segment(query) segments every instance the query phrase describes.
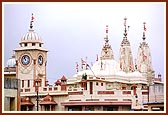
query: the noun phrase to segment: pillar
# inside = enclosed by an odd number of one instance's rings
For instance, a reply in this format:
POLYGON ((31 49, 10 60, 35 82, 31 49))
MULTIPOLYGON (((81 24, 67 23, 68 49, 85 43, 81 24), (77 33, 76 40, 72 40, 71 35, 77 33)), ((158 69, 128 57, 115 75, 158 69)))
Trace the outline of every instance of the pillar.
POLYGON ((52 111, 51 105, 49 105, 50 107, 50 111, 52 111))
POLYGON ((119 106, 118 109, 118 111, 122 111, 122 106, 119 106))
POLYGON ((68 111, 68 106, 65 106, 65 111, 68 111))
POLYGON ((100 106, 100 111, 103 111, 103 106, 100 106))
POLYGON ((27 104, 26 107, 26 111, 30 110, 29 109, 27 104))
POLYGON ((42 104, 41 106, 41 112, 42 110, 42 104))
POLYGON ((152 106, 150 105, 148 105, 148 111, 152 111, 152 106))
POLYGON ((82 111, 85 111, 85 106, 82 106, 82 111))

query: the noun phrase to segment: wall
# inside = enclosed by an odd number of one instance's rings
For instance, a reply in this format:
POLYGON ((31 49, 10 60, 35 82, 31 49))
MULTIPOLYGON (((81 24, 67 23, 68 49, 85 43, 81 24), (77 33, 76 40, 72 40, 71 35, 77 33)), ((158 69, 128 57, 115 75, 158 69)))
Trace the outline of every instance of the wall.
POLYGON ((11 89, 4 89, 4 111, 10 111, 10 109, 11 107, 13 111, 17 111, 17 90, 11 89), (11 105, 10 103, 10 98, 14 98, 14 101, 11 105))

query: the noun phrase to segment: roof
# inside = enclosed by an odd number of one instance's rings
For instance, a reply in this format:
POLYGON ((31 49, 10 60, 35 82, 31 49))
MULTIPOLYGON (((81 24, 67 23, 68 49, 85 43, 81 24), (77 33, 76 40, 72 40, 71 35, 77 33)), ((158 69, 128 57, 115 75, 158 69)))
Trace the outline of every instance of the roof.
POLYGON ((79 82, 87 82, 85 81, 87 80, 83 79, 79 82))
POLYGON ((49 92, 46 97, 42 98, 44 99, 38 104, 44 105, 47 104, 57 104, 49 94, 49 92))
POLYGON ((25 96, 26 97, 21 98, 21 105, 35 105, 31 102, 29 97, 25 96))
POLYGON ((147 105, 156 104, 164 104, 164 102, 145 102, 147 103, 143 103, 143 105, 147 105))
POLYGON ((64 106, 68 106, 81 105, 130 105, 133 103, 130 101, 127 102, 127 101, 122 102, 124 101, 121 102, 117 101, 118 102, 114 101, 107 101, 109 102, 103 101, 104 102, 98 101, 91 102, 87 101, 89 102, 63 102, 60 104, 64 106))
POLYGON ((4 70, 4 72, 14 72, 16 75, 16 67, 5 67, 4 70))
POLYGON ((133 84, 132 87, 137 87, 137 85, 135 84, 133 84))
POLYGON ((61 79, 62 81, 66 81, 67 80, 65 76, 63 75, 61 79))
POLYGON ((126 84, 122 84, 122 87, 127 87, 127 85, 126 84))
POLYGON ((49 51, 45 48, 41 47, 32 47, 26 46, 28 47, 19 47, 14 49, 14 51, 18 51, 23 50, 21 51, 26 50, 34 50, 47 51, 45 52, 49 51))
POLYGON ((55 83, 56 85, 60 85, 61 83, 58 79, 55 83))

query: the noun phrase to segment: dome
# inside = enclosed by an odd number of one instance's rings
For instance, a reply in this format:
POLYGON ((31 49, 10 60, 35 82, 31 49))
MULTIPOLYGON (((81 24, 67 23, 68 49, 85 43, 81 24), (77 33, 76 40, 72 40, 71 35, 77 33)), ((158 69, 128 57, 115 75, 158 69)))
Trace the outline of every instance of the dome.
POLYGON ((11 58, 7 61, 7 67, 15 67, 16 65, 16 63, 15 56, 11 56, 13 57, 11 58))
POLYGON ((34 31, 33 29, 30 29, 29 32, 28 32, 22 36, 21 41, 21 43, 26 42, 37 42, 42 43, 42 40, 40 36, 35 32, 34 31))
POLYGON ((42 98, 44 99, 38 104, 42 105, 46 105, 57 104, 54 100, 49 94, 49 92, 46 97, 42 98))
POLYGON ((95 74, 96 75, 115 75, 117 71, 118 73, 119 69, 119 65, 115 60, 111 59, 109 60, 100 60, 95 63, 91 68, 95 74))
POLYGON ((55 85, 61 85, 61 83, 58 79, 55 83, 55 85))
POLYGON ((53 101, 53 99, 49 94, 45 97, 44 97, 43 101, 53 101))

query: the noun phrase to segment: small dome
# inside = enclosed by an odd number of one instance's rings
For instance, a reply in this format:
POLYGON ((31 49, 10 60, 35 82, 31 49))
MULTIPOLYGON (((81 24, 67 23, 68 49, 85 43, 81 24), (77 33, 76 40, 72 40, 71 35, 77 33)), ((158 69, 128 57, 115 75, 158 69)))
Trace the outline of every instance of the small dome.
POLYGON ((53 101, 53 99, 49 94, 49 92, 46 97, 44 97, 43 101, 53 101))
POLYGON ((55 85, 61 85, 61 83, 58 79, 55 83, 55 85))
POLYGON ((61 81, 66 81, 67 80, 65 76, 63 75, 61 79, 61 81))
POLYGON ((49 92, 46 97, 42 98, 44 99, 38 104, 43 105, 50 105, 55 104, 56 105, 57 104, 54 100, 49 94, 49 92))
POLYGON ((11 56, 13 57, 11 58, 7 61, 7 67, 15 67, 16 65, 16 63, 15 56, 11 56))
POLYGON ((26 97, 21 98, 21 102, 29 102, 30 100, 30 98, 26 96, 26 97))
POLYGON ((25 34, 23 36, 21 40, 21 44, 23 42, 37 42, 42 43, 42 40, 40 36, 35 32, 34 31, 33 29, 30 29, 29 32, 28 32, 25 34))

